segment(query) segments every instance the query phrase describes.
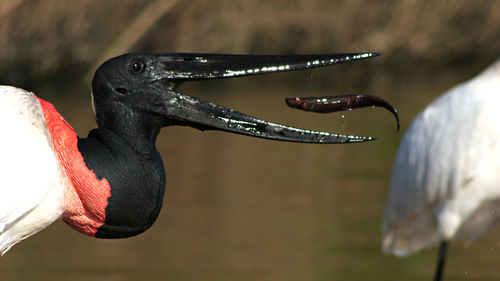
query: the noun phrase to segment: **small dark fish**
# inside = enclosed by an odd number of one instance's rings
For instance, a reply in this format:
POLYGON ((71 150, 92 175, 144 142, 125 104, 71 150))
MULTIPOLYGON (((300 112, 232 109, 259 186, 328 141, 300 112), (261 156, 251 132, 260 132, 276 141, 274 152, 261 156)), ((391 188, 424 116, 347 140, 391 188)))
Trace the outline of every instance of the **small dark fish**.
POLYGON ((353 109, 370 106, 375 107, 375 106, 382 107, 390 111, 394 116, 397 122, 397 131, 399 131, 400 125, 398 114, 396 109, 389 103, 380 97, 362 94, 355 95, 324 96, 316 97, 302 97, 286 98, 286 102, 288 106, 298 109, 320 113, 328 113, 353 109))

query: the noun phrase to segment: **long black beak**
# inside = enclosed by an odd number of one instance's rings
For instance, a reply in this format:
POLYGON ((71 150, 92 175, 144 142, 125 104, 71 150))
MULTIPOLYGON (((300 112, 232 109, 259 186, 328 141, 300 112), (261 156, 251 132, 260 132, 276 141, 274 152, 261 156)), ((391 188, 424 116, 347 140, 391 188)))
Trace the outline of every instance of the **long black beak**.
MULTIPOLYGON (((129 92, 143 92, 150 101, 147 110, 163 115, 167 120, 165 126, 172 125, 187 125, 202 130, 220 130, 262 138, 285 141, 312 143, 343 143, 369 141, 375 139, 370 137, 364 137, 341 135, 296 128, 265 121, 227 108, 176 92, 175 88, 182 82, 218 78, 226 78, 319 67, 354 61, 377 56, 378 53, 363 53, 304 55, 238 55, 216 54, 185 53, 149 54, 128 54, 111 60, 104 65, 109 65, 110 73, 116 77, 115 64, 127 63, 127 71, 121 72, 121 79, 125 79, 127 87, 122 88, 115 86, 114 90, 121 94, 125 94, 129 92)), ((104 73, 107 66, 102 65, 99 72, 104 73)))
POLYGON ((341 143, 358 142, 374 140, 374 138, 343 135, 301 129, 269 122, 211 103, 173 91, 178 84, 185 81, 219 78, 225 78, 304 69, 331 65, 373 57, 379 55, 375 53, 326 54, 316 55, 238 55, 216 54, 182 53, 156 55, 155 77, 159 78, 159 82, 168 88, 168 115, 171 120, 175 120, 177 124, 188 125, 201 130, 217 129, 262 138, 285 141, 312 143, 341 143))

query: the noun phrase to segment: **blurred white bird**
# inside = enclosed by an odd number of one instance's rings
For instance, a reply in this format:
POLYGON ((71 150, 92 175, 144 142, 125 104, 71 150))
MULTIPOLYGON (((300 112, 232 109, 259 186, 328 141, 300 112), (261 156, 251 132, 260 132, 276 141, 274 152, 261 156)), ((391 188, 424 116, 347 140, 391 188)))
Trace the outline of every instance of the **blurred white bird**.
POLYGON ((451 89, 433 102, 417 116, 403 137, 395 162, 382 227, 382 247, 384 252, 402 256, 406 256, 432 244, 441 243, 435 276, 435 280, 441 280, 448 241, 456 238, 470 242, 493 227, 500 220, 500 107, 500 59, 474 78, 451 89))

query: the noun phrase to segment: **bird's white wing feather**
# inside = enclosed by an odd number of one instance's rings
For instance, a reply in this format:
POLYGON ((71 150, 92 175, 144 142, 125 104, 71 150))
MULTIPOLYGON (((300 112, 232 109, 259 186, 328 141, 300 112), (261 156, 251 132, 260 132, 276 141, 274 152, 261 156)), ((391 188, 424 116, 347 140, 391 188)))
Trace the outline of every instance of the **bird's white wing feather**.
POLYGON ((471 215, 486 198, 487 193, 499 193, 500 185, 493 180, 500 171, 498 160, 500 156, 500 111, 497 107, 500 102, 500 60, 477 77, 453 88, 435 101, 417 116, 405 134, 399 148, 394 166, 383 224, 383 247, 384 251, 400 255, 407 255, 437 241, 451 238, 461 226, 465 219, 471 215))
POLYGON ((51 139, 44 119, 42 110, 34 94, 17 88, 6 86, 0 86, 0 130, 3 134, 0 138, 0 173, 2 173, 0 187, 0 253, 7 251, 12 245, 42 229, 55 220, 62 213, 62 199, 64 186, 56 158, 53 151, 51 139))

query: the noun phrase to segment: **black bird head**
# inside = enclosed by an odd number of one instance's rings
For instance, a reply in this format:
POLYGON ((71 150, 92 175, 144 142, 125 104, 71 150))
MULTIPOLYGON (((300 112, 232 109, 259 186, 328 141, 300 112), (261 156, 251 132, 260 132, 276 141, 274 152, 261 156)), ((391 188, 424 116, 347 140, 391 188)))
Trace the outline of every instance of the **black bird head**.
POLYGON ((325 66, 378 56, 374 53, 305 55, 237 55, 178 53, 168 53, 164 54, 127 54, 110 59, 101 65, 96 72, 92 84, 93 104, 98 126, 110 129, 119 134, 141 134, 148 138, 155 138, 161 128, 170 125, 187 125, 201 130, 214 129, 274 140, 313 143, 339 143, 369 141, 374 138, 340 135, 306 130, 273 123, 252 117, 175 91, 179 83, 192 80, 217 79, 303 69, 325 66))
MULTIPOLYGON (((175 91, 179 84, 186 81, 235 77, 324 66, 377 56, 373 53, 309 55, 230 55, 173 53, 169 54, 126 54, 106 61, 96 71, 92 84, 92 92, 94 111, 99 128, 91 131, 87 138, 78 139, 78 147, 87 168, 95 174, 97 179, 106 179, 110 192, 105 209, 105 220, 92 236, 103 238, 121 238, 139 234, 151 226, 159 214, 162 205, 165 188, 165 174, 161 157, 155 146, 156 137, 162 127, 173 125, 187 125, 201 130, 212 129, 277 140, 312 143, 339 143, 368 141, 374 138, 338 135, 295 128, 258 119, 175 91)), ((330 98, 317 98, 313 100, 298 98, 291 105, 308 111, 329 112, 370 105, 384 104, 374 99, 357 95, 353 97, 343 97, 340 101, 330 98)))

